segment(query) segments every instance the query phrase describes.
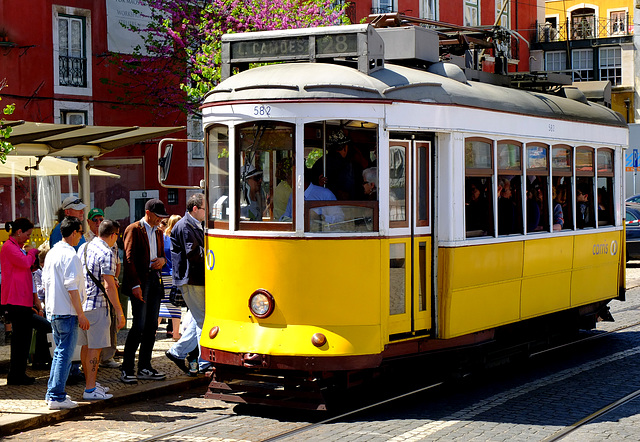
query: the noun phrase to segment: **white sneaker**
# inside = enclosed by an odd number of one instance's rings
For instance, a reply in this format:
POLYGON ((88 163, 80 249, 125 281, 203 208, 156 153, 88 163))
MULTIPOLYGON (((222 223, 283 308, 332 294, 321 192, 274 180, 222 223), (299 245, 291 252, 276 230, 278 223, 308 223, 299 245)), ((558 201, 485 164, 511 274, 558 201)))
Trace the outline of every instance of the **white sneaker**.
POLYGON ((73 401, 67 396, 64 401, 60 401, 50 400, 49 403, 49 409, 52 410, 57 410, 74 408, 78 406, 78 404, 77 403, 73 401))
POLYGON ((111 358, 104 361, 99 364, 100 367, 109 368, 119 368, 121 364, 117 362, 112 358, 111 358))
POLYGON ((102 386, 99 382, 96 381, 95 386, 105 392, 109 392, 110 388, 106 386, 102 386))
POLYGON ((83 394, 83 399, 90 400, 103 400, 112 398, 114 396, 111 394, 106 393, 101 389, 97 388, 92 392, 88 392, 85 390, 83 394))

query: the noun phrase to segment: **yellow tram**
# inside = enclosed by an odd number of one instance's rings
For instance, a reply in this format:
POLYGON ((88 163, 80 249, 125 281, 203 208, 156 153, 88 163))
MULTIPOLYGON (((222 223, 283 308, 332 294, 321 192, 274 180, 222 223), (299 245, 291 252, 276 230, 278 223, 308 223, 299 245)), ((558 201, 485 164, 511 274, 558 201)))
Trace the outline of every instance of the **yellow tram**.
POLYGON ((386 360, 497 340, 501 330, 517 334, 519 324, 552 320, 565 326, 589 328, 608 316, 607 302, 615 298, 624 299, 623 156, 629 137, 624 118, 606 107, 586 101, 576 89, 566 88, 557 96, 468 80, 463 68, 439 60, 437 33, 421 27, 375 29, 369 25, 347 26, 228 35, 223 38, 223 81, 207 96, 202 107, 207 161, 209 217, 206 232, 206 316, 201 341, 202 353, 215 367, 209 396, 232 401, 270 404, 300 388, 299 407, 310 385, 338 374, 380 367, 386 360), (296 61, 245 69, 251 62, 296 61))

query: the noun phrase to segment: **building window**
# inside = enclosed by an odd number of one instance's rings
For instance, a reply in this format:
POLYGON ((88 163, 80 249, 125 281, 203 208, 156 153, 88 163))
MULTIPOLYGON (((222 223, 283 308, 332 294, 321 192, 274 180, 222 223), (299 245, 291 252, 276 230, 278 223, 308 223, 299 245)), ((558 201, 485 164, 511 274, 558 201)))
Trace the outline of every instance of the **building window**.
POLYGON ((563 51, 555 51, 551 52, 545 52, 545 71, 560 72, 566 70, 566 53, 563 51))
POLYGON ((480 25, 480 8, 478 0, 465 0, 464 5, 464 26, 476 26, 480 25))
POLYGON ((397 7, 394 0, 374 0, 372 3, 371 13, 374 14, 397 12, 397 7))
POLYGON ((84 125, 88 124, 88 114, 86 111, 72 110, 66 110, 61 110, 60 116, 62 124, 79 125, 84 125))
POLYGON ((178 189, 168 189, 167 194, 167 203, 170 205, 174 205, 178 204, 178 189))
POLYGON ((495 15, 496 13, 496 23, 500 26, 507 28, 510 28, 510 4, 509 0, 496 0, 495 4, 496 8, 495 15))
POLYGON ((619 86, 622 81, 622 74, 621 51, 621 47, 605 47, 599 49, 599 68, 600 80, 604 81, 609 80, 612 86, 619 86))
POLYGON ((424 11, 423 9, 424 18, 431 20, 438 20, 438 0, 424 0, 423 5, 424 11))
POLYGON ((87 87, 87 61, 85 47, 85 41, 86 29, 84 17, 58 15, 58 22, 59 64, 59 86, 83 87, 87 87))
POLYGON ((581 81, 594 81, 593 53, 591 49, 577 49, 572 51, 572 78, 574 82, 581 81))
POLYGON ((596 19, 595 10, 590 8, 581 8, 573 11, 571 15, 572 39, 581 39, 596 38, 596 19))
POLYGON ((610 35, 625 35, 627 30, 626 21, 627 21, 626 16, 626 11, 614 11, 610 12, 609 29, 610 35))

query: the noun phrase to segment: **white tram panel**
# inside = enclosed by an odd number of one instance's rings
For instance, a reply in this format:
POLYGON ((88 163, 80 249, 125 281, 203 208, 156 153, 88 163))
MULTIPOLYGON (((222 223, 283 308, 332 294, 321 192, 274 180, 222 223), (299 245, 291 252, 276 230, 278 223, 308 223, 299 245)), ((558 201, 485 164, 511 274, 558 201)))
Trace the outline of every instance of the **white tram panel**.
POLYGON ((620 146, 627 144, 628 130, 624 128, 539 117, 460 106, 447 106, 418 103, 395 103, 386 109, 386 122, 388 130, 419 130, 445 132, 461 131, 473 133, 477 136, 492 138, 498 135, 504 139, 515 139, 528 138, 532 141, 555 143, 576 144, 585 143, 589 145, 599 144, 620 146))

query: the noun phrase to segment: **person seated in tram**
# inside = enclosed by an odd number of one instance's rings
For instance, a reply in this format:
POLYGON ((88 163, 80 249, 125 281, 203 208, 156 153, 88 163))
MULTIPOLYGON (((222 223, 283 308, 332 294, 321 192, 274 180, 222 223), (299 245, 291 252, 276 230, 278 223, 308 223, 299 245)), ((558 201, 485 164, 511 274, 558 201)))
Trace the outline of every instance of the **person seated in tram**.
POLYGON ((600 187, 597 194, 598 198, 598 225, 606 225, 611 224, 608 200, 607 192, 605 187, 600 187))
POLYGON ((292 193, 292 179, 293 159, 288 157, 281 159, 277 164, 275 176, 278 181, 277 185, 274 191, 273 200, 273 217, 276 221, 284 214, 289 198, 292 193))
POLYGON ((529 186, 527 193, 527 200, 526 204, 527 214, 527 231, 530 232, 534 231, 539 230, 541 214, 540 207, 537 200, 538 189, 534 186, 529 186))
POLYGON ((371 167, 364 170, 362 174, 363 180, 363 189, 366 200, 376 201, 377 199, 378 182, 377 171, 377 167, 371 167))
POLYGON ((576 194, 577 209, 576 214, 576 220, 577 228, 581 229, 591 226, 591 206, 589 202, 589 193, 588 186, 584 185, 580 185, 577 189, 576 194))
MULTIPOLYGON (((305 201, 337 201, 336 197, 330 190, 318 185, 321 176, 316 176, 313 169, 305 168, 304 175, 305 190, 304 195, 305 201)), ((324 206, 311 209, 310 212, 322 219, 329 224, 337 223, 344 221, 344 214, 340 208, 335 206, 324 206)), ((293 212, 292 203, 292 194, 289 198, 285 212, 278 221, 291 221, 293 212)))
POLYGON ((242 185, 241 196, 241 218, 253 221, 261 221, 267 206, 266 198, 262 189, 262 185, 263 171, 250 164, 245 164, 241 169, 241 181, 242 185))
POLYGON ((314 176, 321 176, 320 181, 321 185, 325 185, 335 195, 338 200, 358 200, 362 195, 362 188, 359 184, 362 167, 355 161, 353 161, 350 151, 351 141, 341 129, 333 132, 327 138, 327 148, 328 152, 324 164, 326 171, 323 171, 323 161, 319 160, 313 165, 314 172, 314 176))
POLYGON ((564 223, 564 214, 562 206, 558 196, 557 186, 552 186, 553 206, 553 230, 556 231, 562 230, 564 223))
POLYGON ((488 234, 489 226, 491 222, 490 209, 486 196, 486 187, 480 178, 471 178, 467 180, 466 191, 466 203, 465 207, 466 223, 466 231, 469 236, 483 236, 488 234))
POLYGON ((508 235, 514 233, 515 225, 515 206, 512 198, 511 183, 509 179, 505 177, 499 177, 498 182, 498 229, 499 235, 508 235))

